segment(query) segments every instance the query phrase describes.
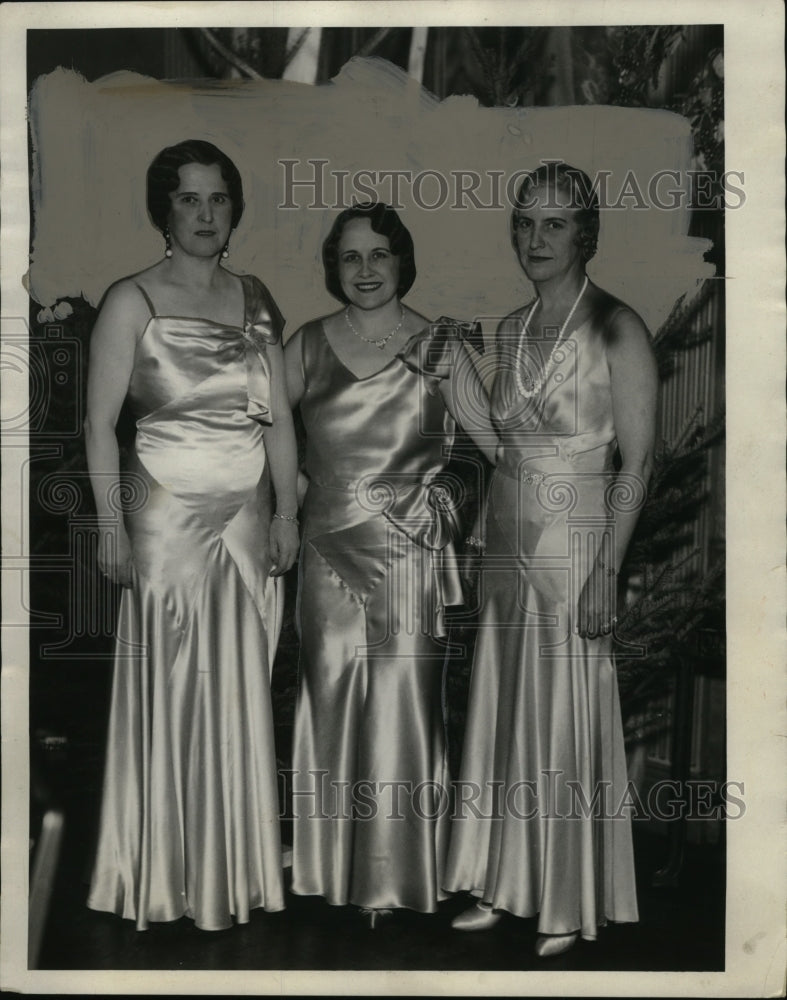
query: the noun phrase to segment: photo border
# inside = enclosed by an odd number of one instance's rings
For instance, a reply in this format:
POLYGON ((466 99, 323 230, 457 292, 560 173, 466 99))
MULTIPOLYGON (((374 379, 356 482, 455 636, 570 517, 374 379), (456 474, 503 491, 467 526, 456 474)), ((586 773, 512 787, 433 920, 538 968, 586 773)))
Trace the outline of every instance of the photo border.
MULTIPOLYGON (((787 731, 784 622, 785 600, 784 374, 785 370, 784 153, 784 7, 776 0, 755 4, 742 0, 645 0, 615 2, 480 2, 444 3, 156 3, 6 3, 0 9, 2 204, 0 255, 3 337, 11 317, 28 317, 29 302, 24 285, 29 246, 27 102, 25 29, 31 28, 246 26, 487 25, 632 24, 723 23, 725 28, 725 135, 727 168, 745 173, 746 206, 726 213, 727 525, 727 673, 728 777, 745 783, 746 817, 728 823, 726 971, 665 973, 568 972, 274 971, 30 971, 26 970, 28 838, 27 630, 4 626, 2 637, 2 873, 0 982, 5 990, 44 993, 129 993, 344 994, 405 994, 525 995, 772 996, 784 991, 785 948, 784 735, 787 731)), ((21 533, 17 499, 23 495, 26 447, 2 441, 2 538, 5 556, 29 553, 29 539, 21 533)), ((3 576, 3 622, 16 621, 27 602, 25 573, 3 576)), ((2 403, 17 412, 27 401, 17 398, 2 403)))

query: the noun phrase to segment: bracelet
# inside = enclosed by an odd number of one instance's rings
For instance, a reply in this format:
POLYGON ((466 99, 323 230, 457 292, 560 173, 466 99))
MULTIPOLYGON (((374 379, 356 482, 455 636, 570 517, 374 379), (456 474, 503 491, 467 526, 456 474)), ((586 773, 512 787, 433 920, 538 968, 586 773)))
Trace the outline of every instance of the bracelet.
POLYGON ((298 515, 288 515, 277 513, 273 513, 273 517, 279 519, 297 524, 298 522, 298 515))
POLYGON ((481 550, 485 550, 485 543, 483 540, 472 535, 471 535, 466 538, 466 544, 477 549, 481 550))

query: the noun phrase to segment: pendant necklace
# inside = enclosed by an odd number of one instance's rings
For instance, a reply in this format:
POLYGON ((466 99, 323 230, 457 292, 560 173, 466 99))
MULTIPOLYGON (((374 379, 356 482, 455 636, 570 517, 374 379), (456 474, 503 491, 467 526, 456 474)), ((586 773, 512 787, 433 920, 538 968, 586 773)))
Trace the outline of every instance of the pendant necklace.
POLYGON ((405 312, 404 307, 400 305, 401 311, 401 317, 397 326, 386 335, 380 338, 368 338, 362 335, 352 324, 349 313, 350 306, 348 305, 344 313, 347 324, 352 332, 361 340, 366 343, 373 344, 379 349, 383 350, 388 341, 399 331, 403 324, 405 319, 405 312))
POLYGON ((527 315, 523 331, 518 344, 515 363, 515 380, 518 393, 525 398, 531 398, 539 393, 548 378, 555 359, 556 352, 563 342, 565 332, 580 302, 588 284, 588 278, 586 274, 583 284, 560 330, 543 372, 537 377, 528 374, 522 375, 523 363, 523 345, 527 336, 529 324, 533 314, 541 299, 537 298, 527 315))

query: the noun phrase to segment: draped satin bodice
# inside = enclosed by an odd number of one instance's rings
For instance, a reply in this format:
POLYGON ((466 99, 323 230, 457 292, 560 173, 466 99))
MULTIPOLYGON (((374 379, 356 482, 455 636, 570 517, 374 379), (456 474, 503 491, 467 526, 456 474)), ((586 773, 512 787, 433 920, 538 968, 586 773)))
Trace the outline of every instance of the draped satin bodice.
POLYGON ((339 489, 351 489, 372 471, 381 477, 393 475, 414 482, 427 479, 446 464, 445 450, 452 440, 453 422, 432 380, 412 370, 398 357, 393 358, 383 369, 366 378, 358 378, 340 361, 327 340, 321 322, 308 324, 303 333, 303 360, 307 389, 301 404, 302 415, 308 427, 306 469, 310 479, 318 484, 339 489))
POLYGON ((521 312, 506 319, 498 332, 498 367, 491 400, 491 415, 500 438, 489 515, 505 524, 512 551, 527 573, 530 585, 557 603, 576 601, 596 557, 603 533, 611 530, 610 492, 614 478, 613 459, 617 448, 604 317, 592 316, 570 332, 553 352, 555 341, 523 341, 521 312), (529 397, 521 394, 516 373, 524 370, 547 373, 540 390, 529 397), (583 553, 581 558, 569 555, 574 549, 583 553))
MULTIPOLYGON (((357 378, 339 359, 327 339, 321 322, 307 324, 302 334, 302 361, 306 390, 300 404, 307 437, 306 471, 311 483, 305 505, 305 537, 383 518, 425 547, 444 550, 456 528, 450 502, 444 506, 431 485, 446 465, 456 426, 438 390, 439 377, 420 365, 419 347, 431 339, 429 329, 413 337, 406 347, 378 372, 366 378, 357 378)), ((451 350, 446 342, 441 349, 445 355, 451 350)))
POLYGON ((518 361, 521 367, 536 362, 535 367, 542 368, 547 362, 554 342, 526 344, 523 354, 517 357, 523 322, 520 314, 505 321, 498 335, 499 361, 491 402, 492 417, 500 438, 496 465, 501 473, 516 479, 533 472, 548 473, 569 469, 586 472, 610 472, 617 442, 613 423, 610 379, 603 328, 589 319, 572 332, 556 350, 542 391, 529 398, 520 395, 515 375, 518 361))
POLYGON ((226 524, 255 490, 265 465, 262 424, 270 422, 269 366, 264 347, 278 338, 278 313, 264 286, 254 276, 242 276, 245 308, 244 327, 221 325, 209 319, 152 315, 137 346, 134 368, 127 398, 138 427, 134 452, 148 474, 186 507, 215 524, 226 524))

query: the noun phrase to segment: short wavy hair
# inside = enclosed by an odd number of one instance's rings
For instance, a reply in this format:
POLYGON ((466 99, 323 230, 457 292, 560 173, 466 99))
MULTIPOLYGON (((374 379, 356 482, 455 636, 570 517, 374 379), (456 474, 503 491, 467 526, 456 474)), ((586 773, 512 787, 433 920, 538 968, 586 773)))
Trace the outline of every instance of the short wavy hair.
POLYGON ((554 187, 569 196, 565 204, 561 203, 561 207, 575 208, 579 230, 577 241, 585 264, 596 254, 600 224, 600 216, 598 195, 588 175, 580 169, 569 165, 561 161, 548 161, 527 174, 518 190, 511 218, 511 238, 515 247, 517 212, 529 205, 528 196, 533 189, 539 187, 554 187))
POLYGON ((376 202, 365 202, 344 210, 337 216, 323 245, 322 252, 326 287, 332 296, 347 304, 349 300, 342 289, 339 277, 339 243, 345 227, 352 219, 368 219, 374 232, 388 238, 391 253, 399 258, 399 278, 397 293, 400 298, 407 293, 415 281, 416 271, 413 240, 410 233, 393 208, 385 204, 376 202))
POLYGON ((232 207, 231 229, 236 229, 242 215, 244 207, 242 183, 239 171, 231 159, 212 143, 201 140, 187 140, 161 150, 151 163, 147 171, 147 207, 150 218, 157 229, 163 233, 167 226, 167 221, 172 206, 170 196, 180 185, 179 168, 185 165, 194 163, 206 166, 217 165, 226 184, 232 207))

